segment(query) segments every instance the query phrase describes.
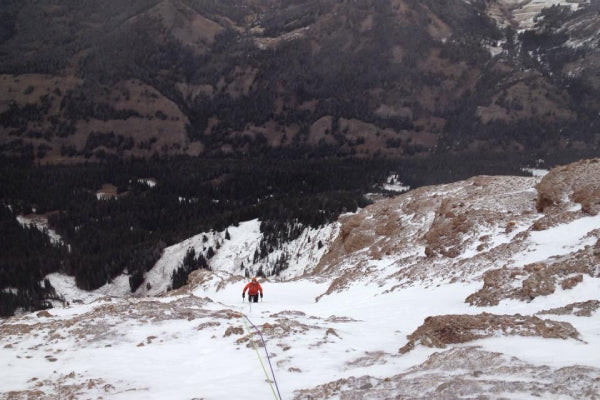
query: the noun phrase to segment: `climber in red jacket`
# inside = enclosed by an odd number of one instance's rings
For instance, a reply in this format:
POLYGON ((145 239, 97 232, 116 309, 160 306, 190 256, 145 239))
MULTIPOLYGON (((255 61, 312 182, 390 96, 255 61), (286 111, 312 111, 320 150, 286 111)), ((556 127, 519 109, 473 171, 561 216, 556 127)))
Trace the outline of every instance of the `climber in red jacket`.
POLYGON ((263 296, 263 290, 259 282, 258 282, 256 277, 253 277, 251 281, 247 284, 246 285, 243 290, 242 297, 244 300, 246 291, 248 291, 249 301, 250 302, 258 302, 258 297, 259 293, 262 300, 263 296))

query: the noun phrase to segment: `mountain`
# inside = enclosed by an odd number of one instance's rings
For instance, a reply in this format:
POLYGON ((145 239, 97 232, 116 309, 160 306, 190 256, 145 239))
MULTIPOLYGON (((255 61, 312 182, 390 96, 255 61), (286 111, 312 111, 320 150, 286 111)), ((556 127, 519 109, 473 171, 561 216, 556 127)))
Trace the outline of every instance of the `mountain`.
MULTIPOLYGON (((33 398, 241 398, 252 392, 258 398, 327 399, 458 398, 596 398, 600 393, 600 329, 597 322, 600 287, 600 159, 591 159, 552 169, 544 177, 480 176, 448 184, 422 187, 389 199, 382 199, 354 213, 342 216, 319 262, 290 264, 287 279, 261 279, 265 301, 250 305, 239 297, 246 279, 225 260, 248 256, 254 251, 253 221, 229 233, 235 245, 222 246, 213 271, 199 270, 191 273, 186 286, 157 296, 116 298, 97 293, 80 303, 12 317, 0 321, 0 362, 5 375, 0 382, 0 399, 33 398)), ((57 292, 74 289, 56 284, 57 292)), ((197 243, 191 240, 179 248, 197 243)))
POLYGON ((598 150, 598 8, 598 0, 567 3, 558 1, 370 0, 345 1, 323 0, 255 0, 233 1, 191 0, 82 1, 58 0, 43 2, 7 0, 3 6, 0 29, 0 144, 3 155, 24 157, 47 163, 69 163, 89 160, 183 154, 211 156, 264 154, 271 151, 303 154, 369 157, 422 157, 441 152, 466 152, 475 155, 482 151, 547 153, 557 149, 581 153, 598 150))

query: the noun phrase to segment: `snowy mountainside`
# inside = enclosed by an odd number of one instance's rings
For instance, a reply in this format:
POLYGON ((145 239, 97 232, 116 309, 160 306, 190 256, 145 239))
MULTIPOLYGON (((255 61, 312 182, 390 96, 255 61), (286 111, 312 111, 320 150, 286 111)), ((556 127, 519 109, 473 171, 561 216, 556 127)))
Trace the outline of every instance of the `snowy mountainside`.
MULTIPOLYGON (((190 249, 207 258, 210 269, 243 276, 256 276, 260 271, 274 281, 282 281, 292 279, 311 272, 321 258, 327 251, 338 233, 340 224, 336 222, 316 228, 303 227, 297 239, 280 243, 264 256, 256 258, 256 252, 260 250, 261 243, 264 235, 260 232, 260 220, 241 222, 238 226, 231 226, 223 231, 202 232, 181 242, 164 249, 161 256, 152 269, 145 274, 144 281, 136 291, 134 296, 156 296, 164 293, 171 289, 173 273, 181 266, 185 256, 190 249), (276 275, 275 270, 283 267, 276 275), (212 252, 213 256, 207 256, 212 252)), ((58 273, 53 273, 46 276, 57 293, 65 302, 72 303, 90 302, 106 296, 115 297, 125 297, 130 295, 129 275, 123 274, 96 290, 88 291, 77 288, 74 277, 58 273)), ((60 301, 52 301, 53 306, 62 306, 60 301)))
POLYGON ((223 239, 220 268, 193 271, 185 287, 157 296, 120 298, 102 297, 93 301, 10 318, 0 322, 0 399, 48 398, 141 399, 218 399, 245 398, 249 392, 260 398, 311 399, 473 398, 492 399, 595 399, 600 395, 600 160, 589 160, 553 169, 542 177, 480 176, 450 184, 420 188, 394 198, 379 201, 353 215, 345 215, 328 234, 336 237, 318 263, 308 262, 306 271, 298 268, 293 279, 261 279, 265 301, 250 305, 239 296, 246 279, 238 264, 248 254, 243 243, 254 243, 257 220, 229 229, 231 244, 223 239), (267 344, 265 349, 245 317, 258 327, 267 344))
POLYGON ((221 232, 205 232, 165 249, 161 258, 152 269, 146 274, 145 281, 135 293, 139 295, 154 295, 164 293, 170 285, 172 272, 178 268, 187 251, 191 248, 198 254, 208 255, 209 250, 215 254, 207 261, 212 270, 224 271, 245 276, 259 275, 259 271, 268 276, 273 275, 276 268, 284 268, 275 276, 269 279, 280 280, 291 279, 309 272, 311 267, 315 265, 326 251, 336 235, 340 225, 335 223, 316 228, 303 228, 299 237, 289 242, 283 242, 263 257, 259 256, 261 242, 263 235, 260 231, 260 220, 253 220, 241 223, 237 226, 232 226, 221 232))

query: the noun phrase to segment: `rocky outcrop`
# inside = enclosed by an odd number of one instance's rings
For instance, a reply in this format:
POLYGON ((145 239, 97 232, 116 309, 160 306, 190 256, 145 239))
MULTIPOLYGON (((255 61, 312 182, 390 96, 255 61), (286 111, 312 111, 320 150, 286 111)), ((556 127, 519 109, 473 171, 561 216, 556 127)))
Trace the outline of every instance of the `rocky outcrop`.
POLYGON ((382 284, 391 280, 400 282, 429 281, 434 277, 438 279, 467 279, 523 248, 521 240, 511 240, 519 235, 536 219, 534 206, 535 194, 531 189, 537 183, 537 178, 481 176, 451 184, 420 188, 397 197, 380 201, 351 216, 342 219, 340 233, 314 271, 314 275, 333 274, 338 276, 327 292, 338 291, 377 270, 371 266, 376 262, 390 259, 394 266, 382 284), (493 235, 502 236, 502 241, 496 244, 492 239, 493 235))
POLYGON ((559 286, 563 289, 571 289, 581 282, 584 276, 600 277, 600 238, 594 246, 589 246, 560 261, 548 264, 544 263, 536 263, 527 265, 521 268, 507 268, 493 269, 486 272, 483 277, 483 288, 467 297, 465 301, 471 305, 480 306, 497 306, 502 299, 515 299, 525 301, 530 301, 539 296, 546 296, 552 294, 559 286))
POLYGON ((582 302, 572 303, 566 306, 542 311, 537 314, 544 315, 572 315, 584 317, 589 317, 600 308, 600 301, 596 300, 587 300, 589 301, 582 302))
POLYGON ((408 336, 409 342, 398 351, 403 354, 411 350, 418 344, 428 347, 444 348, 449 344, 462 343, 498 335, 538 336, 543 338, 578 339, 579 333, 570 323, 547 320, 543 320, 535 316, 509 315, 498 315, 486 313, 477 315, 447 315, 431 317, 427 317, 422 325, 410 335, 408 336))
POLYGON ((582 211, 590 215, 596 215, 600 210, 600 159, 591 159, 555 168, 546 175, 543 178, 536 187, 538 194, 536 201, 536 207, 539 212, 547 212, 549 208, 563 207, 571 202, 579 203, 582 207, 582 211))
POLYGON ((532 228, 539 231, 580 218, 582 215, 593 216, 597 215, 600 210, 600 159, 591 159, 553 168, 536 186, 537 191, 536 210, 544 215, 536 221, 532 228))
POLYGON ((535 233, 594 214, 600 201, 600 161, 587 160, 554 169, 540 180, 536 178, 480 176, 452 184, 420 188, 397 197, 380 201, 355 214, 341 220, 340 234, 314 270, 315 275, 332 274, 336 275, 325 295, 340 291, 377 271, 375 264, 388 260, 393 266, 385 280, 379 280, 381 285, 398 282, 397 288, 415 281, 430 282, 446 279, 454 281, 480 279, 483 272, 484 288, 466 299, 471 305, 497 305, 500 300, 510 298, 528 301, 534 298, 554 293, 558 286, 568 290, 579 284, 586 275, 594 277, 600 274, 600 230, 592 230, 586 236, 598 240, 596 244, 557 258, 542 259, 524 267, 511 265, 513 257, 527 253, 528 246, 535 246, 535 233))

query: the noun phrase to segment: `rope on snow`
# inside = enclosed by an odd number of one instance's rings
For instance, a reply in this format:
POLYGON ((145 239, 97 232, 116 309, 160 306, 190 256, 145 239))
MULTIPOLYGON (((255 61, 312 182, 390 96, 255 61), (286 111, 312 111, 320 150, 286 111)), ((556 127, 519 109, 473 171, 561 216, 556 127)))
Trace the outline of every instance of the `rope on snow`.
POLYGON ((244 318, 244 324, 249 336, 262 368, 269 383, 272 392, 276 400, 282 400, 282 399, 276 379, 271 362, 264 338, 261 332, 251 320, 244 314, 242 314, 244 318), (248 322, 254 328, 260 337, 262 343, 265 351, 273 379, 271 380, 267 372, 253 337, 252 331, 248 328, 248 322), (273 387, 273 382, 277 391, 277 395, 273 387))

